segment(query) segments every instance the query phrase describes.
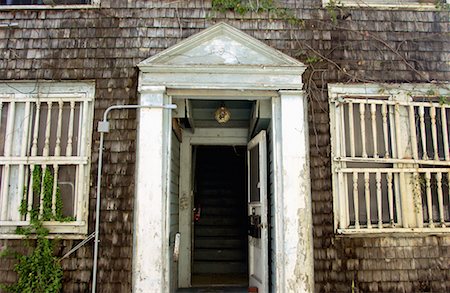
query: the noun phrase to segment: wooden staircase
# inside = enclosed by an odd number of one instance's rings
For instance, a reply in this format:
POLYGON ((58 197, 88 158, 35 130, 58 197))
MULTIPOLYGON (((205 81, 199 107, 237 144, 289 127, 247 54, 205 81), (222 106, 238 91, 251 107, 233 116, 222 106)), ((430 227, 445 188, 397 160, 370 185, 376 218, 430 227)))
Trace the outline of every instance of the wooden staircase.
POLYGON ((235 278, 242 284, 242 276, 247 274, 247 246, 246 183, 246 150, 243 146, 238 148, 228 147, 198 147, 197 152, 195 186, 195 206, 201 209, 200 218, 194 223, 194 254, 193 275, 193 279, 204 279, 205 275, 210 275, 211 284, 216 283, 233 283, 232 280, 225 281, 223 275, 241 275, 235 278))

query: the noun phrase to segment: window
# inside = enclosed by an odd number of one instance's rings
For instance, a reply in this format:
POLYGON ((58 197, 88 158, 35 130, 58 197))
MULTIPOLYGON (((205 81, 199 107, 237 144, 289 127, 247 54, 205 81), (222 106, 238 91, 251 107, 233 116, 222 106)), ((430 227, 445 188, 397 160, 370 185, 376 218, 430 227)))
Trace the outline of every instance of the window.
POLYGON ((450 191, 449 187, 450 175, 450 153, 449 146, 450 114, 450 92, 447 87, 428 84, 406 84, 402 85, 382 84, 356 84, 352 85, 332 84, 329 88, 332 150, 333 190, 335 225, 338 233, 406 231, 450 231, 450 191))
POLYGON ((12 8, 16 7, 19 8, 29 6, 33 6, 33 8, 45 8, 62 6, 66 8, 71 6, 88 5, 98 5, 101 0, 0 0, 0 5, 8 6, 8 8, 12 8))
POLYGON ((94 84, 77 82, 0 82, 0 234, 12 234, 18 226, 28 225, 34 209, 45 222, 52 233, 87 233, 88 190, 93 113, 94 84))
POLYGON ((434 9, 445 3, 450 3, 450 0, 389 0, 323 0, 324 7, 329 6, 360 7, 367 7, 390 8, 407 8, 430 9, 434 9))

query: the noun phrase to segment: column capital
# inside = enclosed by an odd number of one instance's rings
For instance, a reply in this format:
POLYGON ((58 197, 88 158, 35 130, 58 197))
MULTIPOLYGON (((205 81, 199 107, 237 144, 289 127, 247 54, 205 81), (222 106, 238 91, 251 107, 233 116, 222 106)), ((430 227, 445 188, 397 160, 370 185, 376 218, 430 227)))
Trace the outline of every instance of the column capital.
POLYGON ((143 86, 139 88, 140 97, 139 98, 139 104, 142 105, 161 104, 163 103, 164 95, 166 91, 166 87, 162 86, 143 86))
POLYGON ((304 96, 306 94, 304 90, 279 90, 278 92, 280 96, 288 96, 286 95, 295 96, 304 96))
POLYGON ((166 91, 166 87, 164 86, 141 86, 138 88, 138 92, 141 94, 164 94, 166 91))

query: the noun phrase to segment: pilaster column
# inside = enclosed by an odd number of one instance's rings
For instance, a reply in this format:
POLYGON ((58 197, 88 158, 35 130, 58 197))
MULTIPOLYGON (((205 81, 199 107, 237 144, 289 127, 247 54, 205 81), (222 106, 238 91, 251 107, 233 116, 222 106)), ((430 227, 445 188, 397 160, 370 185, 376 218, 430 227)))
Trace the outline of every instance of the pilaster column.
MULTIPOLYGON (((133 263, 132 274, 133 292, 137 293, 152 292, 165 292, 167 284, 165 274, 167 264, 164 256, 165 238, 165 230, 164 226, 166 205, 164 198, 164 178, 166 154, 165 149, 166 140, 165 135, 167 126, 164 122, 164 109, 158 108, 140 108, 137 117, 138 122, 137 131, 136 164, 134 212, 133 263)), ((157 86, 139 88, 140 100, 140 105, 162 105, 164 101, 165 87, 157 86)))
POLYGON ((284 271, 282 280, 277 280, 280 288, 284 288, 283 292, 314 292, 314 268, 312 222, 309 152, 309 139, 307 105, 306 94, 302 91, 279 91, 280 99, 280 121, 281 139, 280 144, 282 176, 283 210, 284 216, 283 227, 284 240, 282 244, 284 253, 284 271))

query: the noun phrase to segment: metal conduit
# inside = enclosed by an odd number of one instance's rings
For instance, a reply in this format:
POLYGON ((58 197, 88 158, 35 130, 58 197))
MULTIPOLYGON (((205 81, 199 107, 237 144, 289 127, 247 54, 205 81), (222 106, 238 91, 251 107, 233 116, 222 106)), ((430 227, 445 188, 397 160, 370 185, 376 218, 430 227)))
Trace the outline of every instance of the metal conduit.
POLYGON ((116 105, 108 107, 105 111, 103 116, 103 120, 98 123, 98 131, 100 134, 100 140, 98 162, 97 184, 96 197, 95 225, 95 232, 94 249, 93 264, 92 287, 92 292, 95 293, 96 291, 97 279, 98 256, 99 230, 100 216, 101 189, 102 167, 103 146, 104 142, 104 133, 109 131, 109 123, 107 119, 108 114, 113 110, 133 109, 148 108, 176 109, 178 105, 172 104, 168 104, 166 105, 116 105))

